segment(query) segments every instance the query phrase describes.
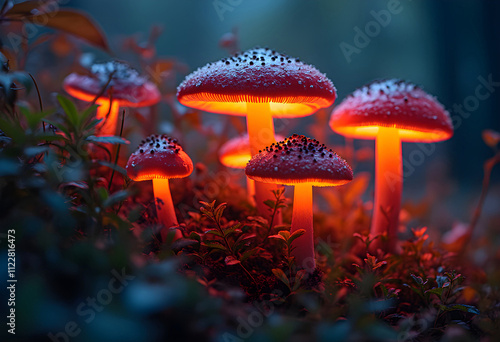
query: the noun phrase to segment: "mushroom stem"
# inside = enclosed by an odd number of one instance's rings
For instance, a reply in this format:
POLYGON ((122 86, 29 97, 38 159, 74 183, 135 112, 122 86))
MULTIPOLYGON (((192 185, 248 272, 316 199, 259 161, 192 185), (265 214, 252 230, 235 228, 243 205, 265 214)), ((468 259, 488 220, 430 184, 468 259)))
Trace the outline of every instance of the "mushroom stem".
POLYGON ((298 238, 294 244, 295 247, 291 254, 295 257, 296 264, 299 268, 308 270, 311 274, 314 271, 315 267, 314 239, 312 201, 313 203, 312 192, 312 185, 308 184, 296 184, 294 188, 294 197, 291 230, 292 234, 299 229, 304 229, 305 233, 303 236, 298 238))
POLYGON ((103 100, 99 100, 95 102, 99 105, 97 110, 96 117, 98 119, 103 119, 96 128, 96 135, 101 136, 108 136, 116 134, 117 123, 119 110, 119 101, 115 101, 103 100))
MULTIPOLYGON (((247 129, 249 137, 251 156, 256 155, 261 150, 275 142, 274 125, 269 103, 257 103, 247 102, 247 129)), ((279 189, 277 185, 268 183, 255 182, 255 201, 258 212, 265 218, 270 219, 271 215, 271 211, 269 209, 263 202, 267 200, 275 200, 275 199, 271 191, 279 189)), ((277 214, 274 223, 281 223, 281 215, 277 214)))
POLYGON ((247 190, 248 198, 250 203, 254 205, 255 205, 255 181, 247 177, 246 176, 247 190))
MULTIPOLYGON (((170 190, 169 183, 169 179, 153 179, 153 189, 157 212, 158 222, 163 225, 161 232, 162 241, 165 241, 169 232, 169 228, 174 226, 178 226, 178 222, 176 217, 170 190)), ((176 229, 176 231, 174 239, 175 240, 183 236, 180 231, 176 229)))
POLYGON ((372 222, 370 231, 373 236, 387 233, 386 239, 380 238, 373 242, 371 248, 373 250, 380 248, 387 252, 394 252, 396 247, 403 179, 402 178, 402 153, 400 136, 397 129, 392 127, 380 127, 376 142, 375 185, 375 196, 372 222))

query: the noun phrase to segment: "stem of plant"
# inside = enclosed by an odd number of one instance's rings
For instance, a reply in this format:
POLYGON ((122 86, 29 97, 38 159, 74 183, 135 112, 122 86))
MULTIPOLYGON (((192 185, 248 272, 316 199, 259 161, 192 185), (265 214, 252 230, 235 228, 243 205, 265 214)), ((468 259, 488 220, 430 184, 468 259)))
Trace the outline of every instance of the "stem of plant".
MULTIPOLYGON (((217 229, 221 234, 223 238, 225 244, 232 257, 237 260, 237 256, 233 251, 229 243, 219 222, 215 218, 211 219, 215 222, 217 229)), ((258 283, 248 270, 243 266, 241 262, 239 264, 248 277, 252 280, 257 287, 258 283)))
MULTIPOLYGON (((486 198, 489 187, 490 180, 491 174, 493 168, 496 164, 500 163, 500 151, 495 156, 487 160, 484 164, 484 176, 482 185, 482 189, 479 201, 474 213, 473 217, 466 233, 464 241, 469 241, 472 236, 474 230, 481 215, 483 205, 486 198)), ((462 247, 462 253, 464 253, 468 244, 464 243, 462 247)))
MULTIPOLYGON (((108 186, 108 191, 110 190, 112 183, 113 178, 115 173, 115 169, 118 161, 121 145, 122 144, 118 144, 115 158, 114 165, 110 178, 108 186)), ((119 136, 122 137, 124 124, 125 110, 123 110, 122 115, 121 125, 120 130, 119 136)))

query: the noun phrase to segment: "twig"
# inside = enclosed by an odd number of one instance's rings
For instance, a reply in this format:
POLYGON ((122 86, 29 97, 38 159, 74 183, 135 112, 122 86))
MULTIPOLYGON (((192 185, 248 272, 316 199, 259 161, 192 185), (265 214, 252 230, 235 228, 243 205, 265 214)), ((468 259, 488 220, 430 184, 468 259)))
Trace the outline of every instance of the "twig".
MULTIPOLYGON (((114 165, 110 178, 110 180, 108 186, 108 191, 110 191, 111 186, 113 178, 115 173, 115 169, 118 161, 121 145, 122 144, 118 144, 115 158, 114 165)), ((125 110, 123 110, 122 115, 121 125, 120 130, 119 136, 122 137, 124 124, 125 110)))
MULTIPOLYGON (((28 74, 32 80, 34 84, 35 88, 37 92, 39 103, 40 111, 43 112, 43 104, 41 96, 38 85, 35 79, 32 75, 33 74, 29 73, 28 74)), ((45 123, 42 119, 43 131, 45 134, 45 123)))
MULTIPOLYGON (((482 210, 483 205, 486 198, 489 186, 491 175, 492 170, 494 166, 500 162, 500 151, 495 156, 487 160, 484 164, 484 176, 482 185, 482 189, 479 201, 477 206, 474 212, 473 217, 469 226, 467 232, 465 236, 465 241, 469 240, 472 236, 474 230, 480 217, 482 210)), ((462 252, 464 252, 467 245, 468 244, 464 244, 462 248, 462 252)))

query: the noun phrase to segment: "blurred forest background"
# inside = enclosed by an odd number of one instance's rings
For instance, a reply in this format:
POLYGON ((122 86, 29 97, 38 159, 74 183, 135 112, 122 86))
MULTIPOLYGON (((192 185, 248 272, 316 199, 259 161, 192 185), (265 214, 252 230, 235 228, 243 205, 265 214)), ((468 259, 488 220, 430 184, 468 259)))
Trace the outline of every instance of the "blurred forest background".
MULTIPOLYGON (((475 94, 481 78, 500 83, 500 1, 432 0, 421 1, 401 0, 368 1, 240 0, 140 1, 122 0, 70 0, 62 4, 89 12, 103 28, 117 57, 133 63, 136 56, 122 48, 131 35, 139 41, 146 41, 152 25, 159 25, 164 29, 156 43, 157 55, 170 56, 186 64, 190 71, 228 55, 218 44, 220 37, 236 28, 238 33, 240 49, 244 50, 256 46, 267 46, 313 64, 333 81, 338 91, 337 104, 354 89, 376 78, 400 78, 414 82, 439 99, 456 119, 461 115, 454 109, 458 105, 473 108, 469 117, 459 119, 453 139, 428 148, 435 149, 405 180, 404 198, 418 206, 418 201, 431 200, 440 203, 433 217, 434 224, 439 226, 456 219, 467 221, 479 196, 483 174, 483 162, 492 155, 491 149, 482 142, 481 132, 486 129, 500 130, 500 87, 495 87, 486 99, 478 100, 475 94), (376 20, 390 9, 394 9, 382 24, 376 20), (347 44, 355 49, 350 55, 341 49, 347 44), (360 43, 359 32, 368 33, 368 37, 360 43)), ((325 136, 319 136, 311 130, 311 124, 328 120, 330 110, 306 118, 290 121, 281 133, 285 135, 294 132, 318 137, 335 146, 343 144, 344 138, 333 133, 327 126, 320 127, 325 136)), ((500 173, 497 169, 493 171, 491 192, 485 207, 486 215, 496 212, 500 206, 500 173)), ((32 56, 38 67, 56 68, 58 61, 32 56)), ((404 144, 403 151, 405 161, 419 147, 414 144, 404 144)), ((373 170, 373 161, 357 167, 356 171, 373 170)), ((214 114, 204 114, 204 120, 226 120, 214 114)), ((355 146, 373 146, 373 141, 354 141, 355 146)), ((171 115, 165 107, 160 113, 167 121, 171 115)), ((97 54, 97 60, 107 60, 109 56, 97 54)), ((177 85, 184 76, 178 75, 177 85)))

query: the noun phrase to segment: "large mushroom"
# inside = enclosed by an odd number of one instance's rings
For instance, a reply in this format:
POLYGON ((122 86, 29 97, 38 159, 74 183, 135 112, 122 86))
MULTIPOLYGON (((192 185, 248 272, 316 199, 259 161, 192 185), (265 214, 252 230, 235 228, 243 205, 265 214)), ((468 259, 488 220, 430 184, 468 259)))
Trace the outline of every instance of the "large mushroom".
POLYGON ((363 139, 375 139, 376 143, 375 184, 375 196, 371 232, 374 236, 386 234, 386 239, 377 239, 371 248, 375 249, 381 247, 387 252, 395 251, 399 218, 403 179, 401 142, 435 142, 449 139, 453 134, 453 127, 449 114, 435 97, 428 94, 414 84, 399 80, 393 79, 387 80, 375 81, 356 90, 334 109, 330 121, 331 128, 336 132, 347 137, 363 139))
MULTIPOLYGON (((192 161, 175 139, 162 135, 152 135, 141 142, 138 148, 130 157, 126 166, 127 174, 133 181, 141 181, 152 180, 158 220, 163 226, 161 234, 163 241, 165 241, 170 228, 178 225, 169 185, 169 179, 179 178, 183 178, 188 176, 192 173, 193 165, 192 161)), ((175 239, 182 236, 180 231, 176 230, 175 239)))
POLYGON ((96 119, 102 119, 102 121, 96 128, 96 134, 102 136, 115 135, 117 126, 119 107, 144 107, 156 104, 161 98, 158 88, 126 63, 118 61, 111 61, 106 63, 92 64, 89 76, 73 73, 67 76, 64 81, 63 86, 66 92, 72 96, 83 101, 92 102, 99 95, 95 102, 99 105, 96 115, 96 119), (108 82, 108 87, 104 89, 108 82))
MULTIPOLYGON (((219 160, 221 164, 229 168, 240 169, 244 169, 251 158, 250 143, 248 135, 245 134, 231 139, 224 143, 219 150, 219 160)), ((254 194, 255 196, 255 184, 253 180, 247 177, 247 192, 250 203, 255 203, 254 194)), ((276 140, 282 140, 285 138, 280 135, 276 135, 276 140)))
POLYGON ((245 168, 245 172, 248 177, 260 182, 281 184, 294 186, 294 197, 291 230, 291 234, 299 229, 304 229, 305 233, 293 251, 296 262, 299 267, 311 270, 315 269, 312 200, 312 186, 337 186, 350 182, 353 178, 352 170, 348 164, 334 152, 316 140, 295 134, 282 141, 274 143, 252 158, 245 168))
MULTIPOLYGON (((336 95, 335 88, 330 80, 313 66, 304 63, 296 59, 266 48, 255 48, 206 65, 187 76, 178 88, 177 99, 184 105, 206 111, 223 114, 246 116, 248 133, 250 142, 251 155, 256 155, 258 151, 275 142, 273 117, 282 118, 300 117, 312 114, 321 108, 330 106, 334 102, 336 95)), ((270 190, 276 187, 256 183, 256 197, 257 207, 262 215, 267 215, 267 208, 263 205, 264 201, 272 196, 270 190)))

